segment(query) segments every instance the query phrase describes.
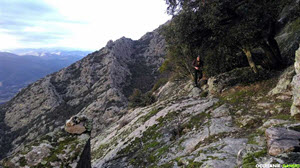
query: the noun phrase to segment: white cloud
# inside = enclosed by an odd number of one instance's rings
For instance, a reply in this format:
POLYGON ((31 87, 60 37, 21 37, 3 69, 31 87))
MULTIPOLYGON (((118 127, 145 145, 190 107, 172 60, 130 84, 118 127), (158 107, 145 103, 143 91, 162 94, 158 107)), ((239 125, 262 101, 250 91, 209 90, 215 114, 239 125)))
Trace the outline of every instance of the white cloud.
MULTIPOLYGON (((108 0, 44 0, 42 5, 48 7, 50 11, 39 18, 34 17, 36 20, 30 21, 30 24, 23 27, 20 31, 16 31, 9 34, 8 42, 10 41, 9 45, 0 45, 1 48, 7 47, 11 48, 12 46, 19 47, 65 47, 89 49, 96 50, 104 46, 108 40, 115 40, 123 36, 134 39, 138 39, 147 32, 151 31, 171 18, 171 17, 166 14, 166 9, 167 7, 164 0, 108 0)), ((6 39, 0 39, 0 44, 5 43, 6 39)), ((0 35, 8 37, 8 34, 2 33, 0 31, 0 35)))
POLYGON ((12 35, 8 34, 6 30, 0 29, 0 49, 5 49, 9 48, 22 47, 22 44, 19 43, 19 39, 16 37, 12 35))
POLYGON ((42 27, 35 26, 33 27, 25 27, 24 30, 26 32, 47 32, 47 30, 46 29, 42 27))

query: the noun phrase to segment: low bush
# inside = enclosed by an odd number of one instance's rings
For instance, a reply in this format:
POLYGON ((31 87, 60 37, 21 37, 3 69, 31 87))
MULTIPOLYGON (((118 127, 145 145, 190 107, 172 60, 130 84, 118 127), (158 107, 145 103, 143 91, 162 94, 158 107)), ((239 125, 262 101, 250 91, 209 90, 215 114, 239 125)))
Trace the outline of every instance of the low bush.
POLYGON ((133 93, 132 94, 129 98, 129 107, 132 108, 137 107, 141 107, 149 105, 155 102, 155 98, 152 94, 152 92, 148 92, 143 94, 140 89, 134 89, 133 93))

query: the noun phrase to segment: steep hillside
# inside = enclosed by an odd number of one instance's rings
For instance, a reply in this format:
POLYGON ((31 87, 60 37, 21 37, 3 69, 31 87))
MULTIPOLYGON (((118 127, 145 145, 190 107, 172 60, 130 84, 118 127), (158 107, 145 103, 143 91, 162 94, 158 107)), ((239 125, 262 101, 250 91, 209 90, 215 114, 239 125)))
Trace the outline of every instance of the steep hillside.
MULTIPOLYGON (((232 168, 241 166, 251 168, 259 164, 275 163, 288 164, 296 163, 297 159, 300 155, 298 150, 300 134, 299 129, 300 123, 290 116, 290 108, 292 103, 291 96, 290 84, 294 69, 288 68, 282 75, 275 75, 275 77, 265 76, 265 80, 248 84, 236 84, 245 77, 252 78, 250 74, 229 72, 221 75, 229 78, 216 78, 220 80, 224 80, 228 82, 219 82, 214 85, 222 85, 223 90, 216 94, 207 96, 208 88, 212 87, 220 88, 220 86, 205 86, 200 89, 193 87, 192 82, 180 81, 169 82, 156 92, 159 101, 149 106, 141 108, 132 109, 117 122, 113 124, 92 140, 92 162, 94 167, 110 168, 125 167, 163 167, 170 168, 179 167, 204 168, 208 167, 217 168, 232 168), (278 84, 277 79, 281 79, 278 84)), ((249 68, 244 68, 236 72, 252 72, 249 68)))
POLYGON ((84 114, 93 119, 94 127, 92 135, 98 134, 106 127, 120 118, 127 108, 127 97, 134 88, 138 88, 145 91, 153 85, 157 76, 157 71, 163 60, 165 54, 164 43, 163 39, 157 31, 148 33, 139 40, 135 41, 124 37, 114 42, 108 42, 107 46, 98 51, 90 54, 81 60, 68 67, 37 81, 31 84, 20 92, 10 101, 1 107, 1 128, 1 158, 12 148, 32 140, 37 136, 45 134, 62 125, 66 119, 75 114, 84 114))
MULTIPOLYGON (((163 37, 156 30, 145 35, 140 39, 135 41, 124 37, 115 41, 109 41, 105 47, 88 55, 81 60, 28 86, 20 92, 10 101, 0 107, 0 159, 7 156, 1 163, 9 164, 14 163, 11 167, 19 166, 24 159, 31 151, 26 149, 41 148, 46 136, 55 133, 72 115, 85 116, 93 120, 93 128, 88 139, 88 144, 81 153, 90 153, 82 158, 88 158, 94 168, 149 167, 155 168, 159 167, 172 168, 184 167, 193 168, 233 168, 237 167, 250 168, 254 167, 258 164, 292 164, 297 163, 300 157, 300 117, 299 87, 300 75, 300 48, 297 53, 295 66, 290 66, 283 71, 266 69, 258 64, 256 73, 249 67, 234 66, 209 78, 207 84, 203 83, 200 87, 195 87, 190 79, 184 77, 179 79, 175 77, 151 90, 160 77, 158 70, 163 63, 167 45, 163 37), (150 90, 157 101, 143 107, 131 107, 129 101, 134 89, 138 89, 145 93, 150 90)), ((290 18, 289 11, 293 11, 295 4, 299 4, 299 0, 294 0, 292 5, 287 6, 281 15, 282 27, 278 30, 277 39, 287 64, 292 64, 295 59, 295 48, 299 44, 298 18, 290 18)), ((64 132, 47 142, 54 148, 47 153, 56 154, 43 157, 48 167, 54 167, 51 163, 60 161, 60 166, 64 165, 61 158, 56 158, 62 152, 64 157, 74 160, 68 142, 61 140, 60 136, 70 136, 64 132), (55 156, 54 162, 49 157, 55 156)), ((170 64, 175 69, 182 65, 189 70, 189 61, 185 59, 179 61, 170 59, 177 62, 186 64, 170 64)), ((186 52, 172 54, 176 56, 195 56, 184 49, 189 47, 178 46, 186 52)), ((197 37, 191 30, 179 29, 189 34, 186 38, 197 37)), ((42 163, 36 162, 32 165, 42 166, 42 163)), ((213 62, 219 57, 211 57, 213 62)), ((219 51, 212 50, 212 55, 219 51)), ((218 67, 223 61, 219 60, 218 67)), ((66 165, 73 163, 69 161, 66 165)))

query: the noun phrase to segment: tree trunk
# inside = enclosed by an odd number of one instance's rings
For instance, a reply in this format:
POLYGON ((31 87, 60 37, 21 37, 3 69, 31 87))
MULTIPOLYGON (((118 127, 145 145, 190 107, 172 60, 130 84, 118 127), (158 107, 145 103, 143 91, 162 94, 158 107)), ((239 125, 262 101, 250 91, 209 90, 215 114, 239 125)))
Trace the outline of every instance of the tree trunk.
POLYGON ((246 56, 249 64, 254 73, 258 73, 258 71, 256 65, 253 60, 252 57, 252 55, 250 49, 246 48, 244 48, 242 49, 246 56))
POLYGON ((194 79, 194 77, 193 72, 192 72, 190 67, 186 62, 186 60, 184 64, 186 70, 188 71, 191 78, 194 79))
POLYGON ((273 68, 279 70, 283 68, 284 66, 282 65, 284 65, 280 50, 277 41, 275 40, 276 30, 276 23, 278 23, 274 20, 270 20, 269 23, 269 28, 267 36, 266 36, 264 41, 262 45, 262 49, 263 48, 265 52, 267 57, 269 57, 270 60, 273 60, 273 65, 271 65, 273 68))
POLYGON ((274 57, 278 63, 279 66, 281 67, 277 67, 281 69, 283 67, 282 65, 284 64, 283 61, 279 47, 277 41, 273 38, 275 37, 269 37, 268 40, 269 45, 274 55, 274 57))
MULTIPOLYGON (((267 58, 270 65, 269 66, 273 69, 280 70, 282 67, 283 62, 281 58, 281 57, 282 56, 278 56, 278 52, 276 48, 273 48, 265 42, 263 42, 262 46, 261 46, 264 51, 266 55, 266 59, 267 58)), ((280 55, 280 51, 279 54, 280 55)))
POLYGON ((273 55, 274 55, 270 47, 267 43, 264 42, 261 46, 264 51, 265 55, 265 58, 262 60, 265 60, 266 64, 265 67, 267 67, 271 69, 276 69, 277 60, 275 59, 273 55))

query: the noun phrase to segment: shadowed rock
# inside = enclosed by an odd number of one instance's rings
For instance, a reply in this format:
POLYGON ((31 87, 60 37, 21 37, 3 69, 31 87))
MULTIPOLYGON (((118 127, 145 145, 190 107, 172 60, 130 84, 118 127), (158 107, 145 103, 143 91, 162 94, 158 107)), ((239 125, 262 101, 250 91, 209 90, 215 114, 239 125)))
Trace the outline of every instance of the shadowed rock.
POLYGON ((266 130, 265 133, 267 140, 268 150, 269 148, 268 153, 273 156, 276 156, 283 153, 292 152, 300 149, 299 141, 300 137, 300 132, 292 130, 289 130, 285 128, 279 127, 277 128, 273 127, 266 130))
POLYGON ((225 89, 229 87, 234 86, 238 84, 245 83, 250 83, 256 81, 262 80, 267 78, 271 75, 267 71, 260 67, 259 68, 259 74, 257 74, 253 73, 250 67, 247 67, 243 68, 238 68, 228 72, 220 74, 216 76, 209 78, 208 81, 209 93, 212 94, 216 94, 220 93, 225 89))

